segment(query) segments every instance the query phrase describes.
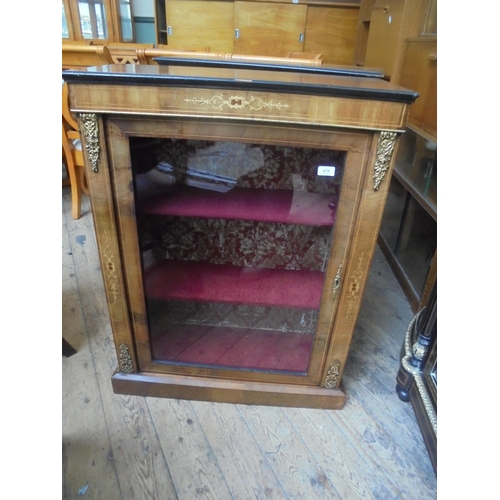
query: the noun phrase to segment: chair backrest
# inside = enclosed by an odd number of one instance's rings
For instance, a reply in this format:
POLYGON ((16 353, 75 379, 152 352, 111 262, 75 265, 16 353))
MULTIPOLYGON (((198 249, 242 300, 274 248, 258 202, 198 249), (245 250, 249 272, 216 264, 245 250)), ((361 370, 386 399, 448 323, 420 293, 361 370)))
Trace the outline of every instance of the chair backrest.
POLYGON ((287 54, 286 57, 289 58, 303 59, 316 61, 320 61, 319 65, 321 65, 322 61, 322 53, 306 52, 292 51, 287 54))
POLYGON ((78 130, 78 124, 76 120, 73 116, 70 111, 69 104, 69 97, 68 86, 65 81, 62 85, 62 116, 69 126, 75 130, 78 130))
POLYGON ((153 59, 157 57, 175 57, 182 58, 205 59, 216 59, 220 58, 220 53, 200 52, 193 50, 167 49, 155 48, 150 49, 140 49, 136 51, 139 59, 139 64, 157 64, 153 59))
POLYGON ((292 65, 297 66, 319 66, 323 63, 321 59, 315 59, 299 57, 285 57, 265 56, 255 55, 235 54, 231 54, 230 59, 234 61, 264 64, 292 65))
POLYGON ((67 44, 63 44, 62 49, 62 69, 76 69, 84 67, 99 66, 113 63, 113 59, 107 46, 101 45, 89 45, 67 44))
POLYGON ((157 64, 154 60, 155 57, 161 57, 191 59, 228 60, 239 62, 244 62, 264 64, 294 65, 297 66, 320 66, 322 63, 321 54, 315 54, 307 53, 305 57, 292 57, 295 53, 291 52, 287 57, 280 57, 253 55, 237 54, 222 52, 204 52, 191 50, 161 49, 146 49, 137 51, 140 64, 157 64))
POLYGON ((139 58, 136 50, 143 49, 149 49, 154 48, 154 44, 121 43, 116 42, 112 42, 107 44, 112 58, 114 63, 119 64, 139 64, 139 58))

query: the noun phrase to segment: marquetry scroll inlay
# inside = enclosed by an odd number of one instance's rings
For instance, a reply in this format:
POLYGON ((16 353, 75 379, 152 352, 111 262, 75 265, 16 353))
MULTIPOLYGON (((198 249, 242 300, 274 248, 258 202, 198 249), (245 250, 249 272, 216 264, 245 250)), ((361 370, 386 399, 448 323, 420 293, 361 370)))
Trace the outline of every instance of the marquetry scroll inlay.
POLYGON ((342 264, 340 264, 335 277, 333 286, 332 295, 332 301, 335 301, 336 298, 341 285, 342 264))
POLYGON ((248 99, 244 96, 233 95, 226 97, 222 94, 216 95, 209 99, 202 97, 194 97, 190 99, 187 98, 183 101, 204 106, 210 106, 214 109, 222 110, 225 107, 232 109, 248 109, 254 111, 259 111, 265 109, 276 109, 280 110, 283 108, 290 108, 289 104, 279 102, 265 101, 257 97, 251 96, 248 99))
POLYGON ((363 270, 365 265, 366 257, 363 251, 357 262, 354 270, 350 277, 349 285, 347 291, 347 308, 346 317, 348 317, 353 311, 357 303, 359 303, 361 287, 364 275, 363 270))
POLYGON ((117 272, 117 268, 114 254, 111 248, 111 241, 108 235, 107 231, 104 231, 104 247, 103 254, 104 276, 106 277, 108 294, 108 300, 110 304, 115 302, 118 296, 118 283, 119 281, 117 272))
POLYGON ((326 375, 324 383, 324 387, 328 389, 333 389, 337 387, 338 382, 340 374, 340 360, 334 360, 331 364, 326 375))
POLYGON ((374 190, 377 191, 389 167, 396 140, 397 134, 396 132, 391 132, 385 131, 380 134, 377 146, 375 167, 374 168, 375 172, 373 178, 375 182, 374 185, 374 190))
POLYGON ((119 358, 120 368, 121 372, 126 373, 133 373, 134 369, 132 359, 129 353, 128 348, 123 342, 119 347, 119 358))
POLYGON ((98 172, 98 167, 100 154, 100 150, 98 134, 98 124, 97 115, 92 113, 81 113, 80 117, 83 128, 82 132, 85 138, 85 143, 89 158, 92 165, 92 169, 94 172, 98 172))

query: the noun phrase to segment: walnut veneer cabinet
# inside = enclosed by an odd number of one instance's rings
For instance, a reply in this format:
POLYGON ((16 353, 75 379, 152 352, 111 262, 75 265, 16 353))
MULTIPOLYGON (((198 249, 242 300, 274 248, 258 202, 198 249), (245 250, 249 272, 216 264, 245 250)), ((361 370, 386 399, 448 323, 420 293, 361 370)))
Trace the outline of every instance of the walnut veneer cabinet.
POLYGON ((360 70, 325 68, 279 68, 190 62, 190 67, 178 61, 156 66, 113 65, 65 72, 63 78, 69 83, 70 107, 80 121, 94 221, 117 357, 117 371, 111 378, 115 393, 237 403, 341 409, 346 399, 341 381, 377 237, 399 134, 405 130, 409 106, 418 95, 360 70))

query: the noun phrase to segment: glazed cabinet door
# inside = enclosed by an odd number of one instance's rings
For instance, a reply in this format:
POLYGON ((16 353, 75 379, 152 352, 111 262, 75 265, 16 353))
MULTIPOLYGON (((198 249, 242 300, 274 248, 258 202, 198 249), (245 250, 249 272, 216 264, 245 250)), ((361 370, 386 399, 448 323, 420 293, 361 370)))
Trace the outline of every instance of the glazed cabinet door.
POLYGON ((233 24, 233 1, 179 0, 167 0, 166 6, 167 43, 169 48, 216 52, 233 52, 234 29, 233 24))
MULTIPOLYGON (((334 133, 323 130, 289 129, 235 124, 122 119, 114 118, 107 123, 113 196, 116 209, 116 224, 127 292, 138 370, 143 372, 323 386, 325 372, 335 355, 335 368, 344 365, 361 291, 360 285, 345 298, 342 318, 336 319, 335 313, 341 299, 343 270, 354 275, 349 262, 358 209, 363 196, 355 186, 372 180, 365 170, 371 135, 334 133)), ((356 272, 367 272, 372 244, 356 255, 356 272)))
POLYGON ((305 5, 234 1, 234 25, 235 31, 234 52, 240 54, 246 54, 285 57, 291 51, 303 51, 305 35, 307 9, 305 5))

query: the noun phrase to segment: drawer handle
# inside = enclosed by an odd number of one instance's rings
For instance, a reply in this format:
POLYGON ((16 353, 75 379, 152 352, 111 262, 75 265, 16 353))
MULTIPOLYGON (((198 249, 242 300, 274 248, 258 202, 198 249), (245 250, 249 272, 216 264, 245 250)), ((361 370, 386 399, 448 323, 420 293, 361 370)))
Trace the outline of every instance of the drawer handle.
POLYGON ((428 55, 427 59, 433 61, 437 61, 437 55, 436 53, 432 53, 428 55))

